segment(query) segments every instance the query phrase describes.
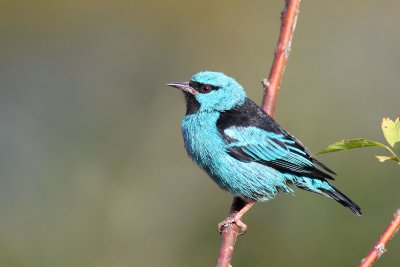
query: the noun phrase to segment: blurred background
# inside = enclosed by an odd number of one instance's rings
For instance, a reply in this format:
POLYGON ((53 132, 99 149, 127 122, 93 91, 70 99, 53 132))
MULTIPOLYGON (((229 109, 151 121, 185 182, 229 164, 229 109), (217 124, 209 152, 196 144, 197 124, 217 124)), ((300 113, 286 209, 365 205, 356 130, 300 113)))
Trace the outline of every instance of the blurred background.
MULTIPOLYGON (((232 196, 221 190, 186 157, 180 132, 180 122, 185 110, 184 98, 178 91, 163 85, 168 82, 185 81, 200 70, 218 70, 234 77, 246 88, 250 97, 260 104, 262 95, 261 81, 269 72, 278 35, 280 13, 285 1, 122 1, 16 1, 2 0, 0 6, 0 266, 12 267, 27 266, 97 266, 213 266, 220 240, 215 225, 227 215, 232 196)), ((315 152, 340 139, 361 137, 384 142, 380 127, 382 116, 396 117, 400 112, 398 79, 400 67, 400 1, 329 1, 303 0, 290 56, 277 104, 276 117, 281 124, 315 152)), ((399 204, 400 168, 392 162, 381 164, 373 156, 386 153, 372 148, 324 155, 318 157, 339 174, 334 184, 361 206, 365 216, 358 218, 332 200, 307 192, 297 191, 296 196, 281 195, 271 202, 256 205, 244 218, 250 229, 245 236, 239 237, 232 266, 356 266, 385 228, 399 204)), ((400 259, 400 237, 396 237, 376 266, 397 266, 400 259)))

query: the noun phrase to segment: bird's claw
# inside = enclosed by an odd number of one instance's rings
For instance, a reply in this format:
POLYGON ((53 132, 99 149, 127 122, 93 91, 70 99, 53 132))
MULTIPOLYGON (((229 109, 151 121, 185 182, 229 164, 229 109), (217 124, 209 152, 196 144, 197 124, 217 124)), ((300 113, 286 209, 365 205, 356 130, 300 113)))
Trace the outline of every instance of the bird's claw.
POLYGON ((218 224, 218 229, 220 233, 227 227, 233 224, 236 224, 239 228, 239 235, 241 235, 245 233, 247 229, 247 225, 242 222, 241 217, 231 216, 230 216, 218 224))

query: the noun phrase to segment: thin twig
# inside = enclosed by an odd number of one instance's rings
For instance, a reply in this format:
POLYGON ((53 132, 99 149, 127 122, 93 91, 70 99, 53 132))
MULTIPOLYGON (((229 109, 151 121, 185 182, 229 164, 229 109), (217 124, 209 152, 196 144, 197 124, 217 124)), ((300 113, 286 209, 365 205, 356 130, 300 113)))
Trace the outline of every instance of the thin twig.
POLYGON ((397 232, 400 228, 400 208, 395 212, 394 216, 393 220, 392 220, 387 228, 375 245, 370 251, 366 257, 362 260, 359 266, 360 267, 369 267, 373 265, 382 255, 382 254, 386 252, 386 246, 387 244, 397 232))
MULTIPOLYGON (((281 14, 281 23, 280 34, 277 46, 275 50, 274 59, 268 79, 263 81, 265 92, 263 98, 262 107, 269 115, 273 116, 279 88, 280 84, 285 68, 289 54, 293 35, 296 24, 299 11, 300 0, 286 0, 285 6, 281 14)), ((221 233, 221 240, 216 267, 231 267, 231 260, 239 229, 235 223, 224 227, 221 233)), ((230 215, 231 215, 239 211, 245 205, 244 201, 237 197, 234 197, 230 211, 230 215)))

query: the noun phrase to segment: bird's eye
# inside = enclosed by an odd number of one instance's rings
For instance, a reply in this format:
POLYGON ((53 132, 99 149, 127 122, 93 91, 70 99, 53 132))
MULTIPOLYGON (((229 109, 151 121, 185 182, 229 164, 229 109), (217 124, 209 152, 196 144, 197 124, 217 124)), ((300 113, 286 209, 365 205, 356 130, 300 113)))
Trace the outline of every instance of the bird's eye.
POLYGON ((202 93, 208 93, 212 91, 212 89, 211 85, 202 85, 199 89, 201 90, 198 90, 202 93))

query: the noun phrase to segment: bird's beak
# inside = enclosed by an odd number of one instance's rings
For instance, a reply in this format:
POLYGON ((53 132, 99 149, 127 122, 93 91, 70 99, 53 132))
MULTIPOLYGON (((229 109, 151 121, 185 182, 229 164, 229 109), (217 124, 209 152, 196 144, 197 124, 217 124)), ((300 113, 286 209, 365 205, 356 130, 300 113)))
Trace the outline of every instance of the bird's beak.
POLYGON ((188 82, 180 82, 176 83, 170 83, 165 85, 176 88, 189 93, 193 95, 197 94, 196 93, 196 90, 190 86, 188 82))

